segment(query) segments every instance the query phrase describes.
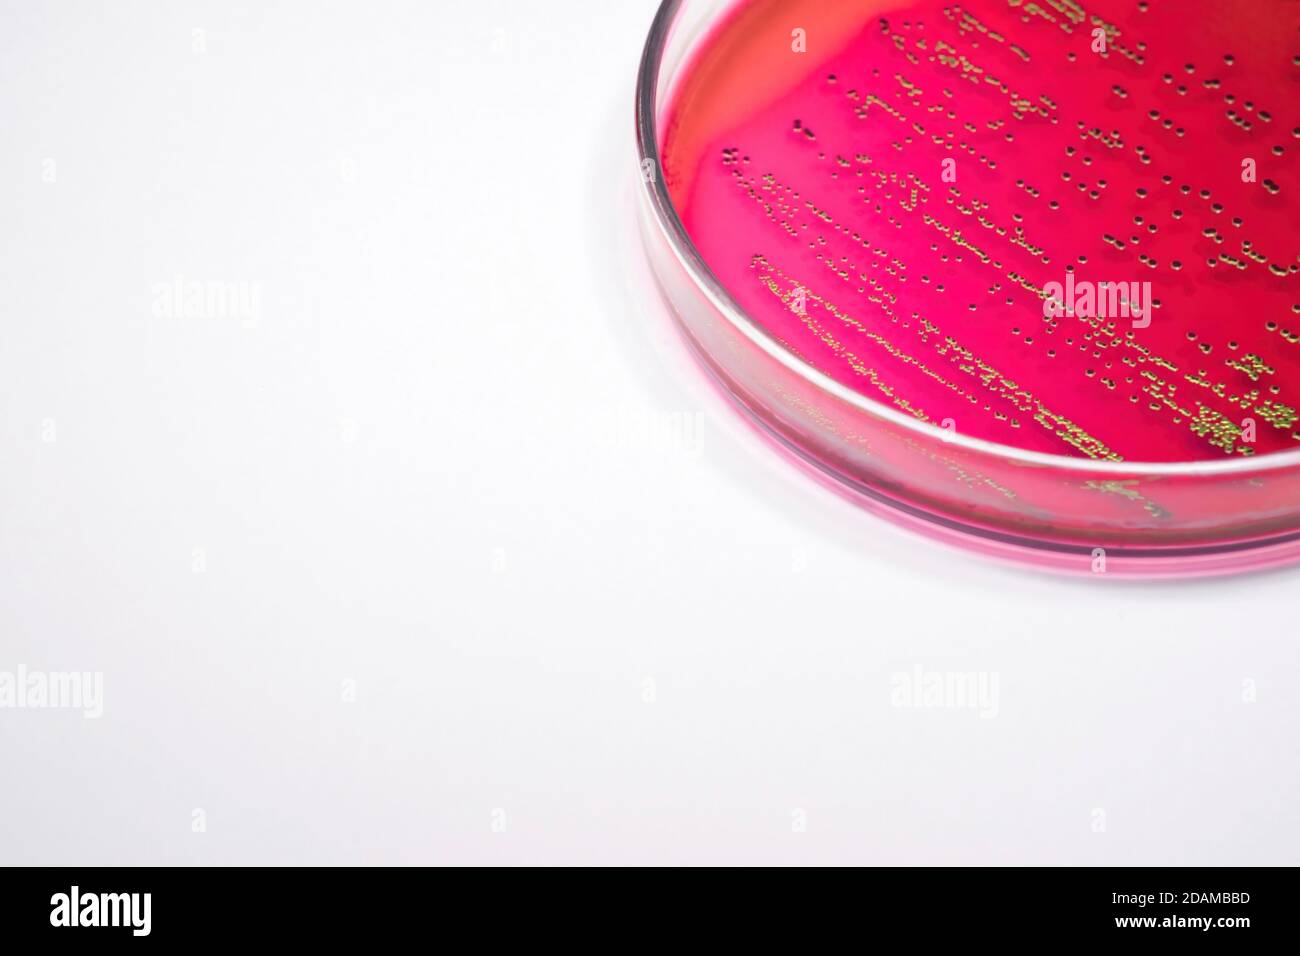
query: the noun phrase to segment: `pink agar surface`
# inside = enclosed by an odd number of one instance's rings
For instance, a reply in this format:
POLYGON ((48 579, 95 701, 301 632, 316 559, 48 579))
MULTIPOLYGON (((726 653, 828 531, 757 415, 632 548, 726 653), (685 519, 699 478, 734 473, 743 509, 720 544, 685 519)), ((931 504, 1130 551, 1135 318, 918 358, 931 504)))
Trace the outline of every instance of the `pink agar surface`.
POLYGON ((684 225, 706 262, 743 308, 787 349, 848 387, 903 413, 968 435, 1038 452, 1128 462, 1214 460, 1300 448, 1300 243, 1297 239, 1300 139, 1300 5, 1282 0, 1039 0, 1009 0, 963 5, 937 0, 756 0, 741 4, 697 54, 670 107, 663 157, 666 182, 684 225))

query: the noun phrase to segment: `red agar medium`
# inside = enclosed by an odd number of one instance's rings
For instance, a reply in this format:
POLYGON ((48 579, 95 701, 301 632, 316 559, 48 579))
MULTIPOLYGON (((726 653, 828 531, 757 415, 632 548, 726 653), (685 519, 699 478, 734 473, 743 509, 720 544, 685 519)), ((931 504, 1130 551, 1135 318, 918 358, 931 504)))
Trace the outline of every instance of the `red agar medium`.
POLYGON ((1300 448, 1300 247, 1296 230, 1300 193, 1300 5, 1279 0, 1041 0, 955 4, 947 0, 757 0, 741 4, 697 50, 669 105, 662 152, 665 182, 685 228, 710 269, 747 313, 792 353, 854 391, 922 421, 1023 450, 1116 463, 1213 461, 1300 448))

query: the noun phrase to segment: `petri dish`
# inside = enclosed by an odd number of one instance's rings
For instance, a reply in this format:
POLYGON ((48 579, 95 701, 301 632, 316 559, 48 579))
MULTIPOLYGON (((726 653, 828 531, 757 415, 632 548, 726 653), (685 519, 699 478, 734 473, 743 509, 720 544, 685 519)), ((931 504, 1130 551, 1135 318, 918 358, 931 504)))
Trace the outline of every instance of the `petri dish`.
POLYGON ((1280 0, 990 2, 969 8, 936 0, 665 0, 651 26, 637 83, 636 120, 643 239, 657 282, 690 348, 723 391, 775 443, 854 500, 917 531, 982 553, 1054 570, 1142 577, 1182 577, 1270 568, 1300 560, 1300 205, 1300 6, 1280 0))

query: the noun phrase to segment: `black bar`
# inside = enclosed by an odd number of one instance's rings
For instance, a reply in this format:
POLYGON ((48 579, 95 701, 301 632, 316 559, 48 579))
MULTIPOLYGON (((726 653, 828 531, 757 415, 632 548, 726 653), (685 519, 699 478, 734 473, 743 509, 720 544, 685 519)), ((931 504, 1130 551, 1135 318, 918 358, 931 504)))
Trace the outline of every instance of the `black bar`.
POLYGON ((417 868, 284 869, 262 868, 40 868, 3 870, 0 925, 6 945, 72 942, 86 946, 163 943, 321 942, 332 947, 419 938, 434 941, 461 930, 488 941, 514 928, 531 932, 535 946, 577 939, 682 944, 700 929, 708 938, 803 943, 846 933, 868 942, 911 937, 927 951, 934 942, 1065 942, 1132 939, 1138 946, 1212 941, 1217 947, 1295 939, 1294 872, 1286 869, 1163 868, 1103 869, 869 869, 768 884, 752 896, 741 873, 694 883, 693 874, 675 875, 670 886, 645 888, 638 877, 621 887, 607 877, 600 892, 585 887, 559 888, 553 876, 537 887, 528 877, 480 879, 477 874, 436 872, 417 868), (118 926, 70 926, 74 885, 80 922, 118 922, 118 926))

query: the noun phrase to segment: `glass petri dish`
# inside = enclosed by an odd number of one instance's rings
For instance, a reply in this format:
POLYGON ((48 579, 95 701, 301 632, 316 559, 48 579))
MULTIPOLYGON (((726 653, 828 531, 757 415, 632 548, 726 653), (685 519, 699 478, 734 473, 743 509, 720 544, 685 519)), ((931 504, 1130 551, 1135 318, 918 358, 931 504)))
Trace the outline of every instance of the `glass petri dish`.
MULTIPOLYGON (((857 502, 918 532, 988 555, 1059 571, 1147 578, 1196 576, 1272 568, 1300 560, 1300 448, 1284 447, 1259 454, 1223 454, 1187 460, 1057 453, 947 427, 866 393, 799 349, 744 307, 693 241, 670 187, 676 171, 663 139, 677 123, 678 98, 703 60, 727 43, 741 11, 788 8, 807 18, 808 0, 664 0, 651 27, 640 66, 636 96, 636 138, 641 171, 640 218, 646 254, 665 301, 700 364, 741 411, 782 449, 857 502)), ((921 4, 895 0, 854 0, 822 8, 833 19, 836 9, 902 19, 921 4)), ((717 82, 738 82, 753 103, 783 95, 782 78, 761 71, 717 82)), ((1193 76, 1200 89, 1220 92, 1217 69, 1193 76)), ((1100 21, 1070 3, 1060 9, 1080 10, 1082 32, 1100 21)), ((1161 79, 1181 96, 1186 78, 1161 79)), ((1300 90, 1300 69, 1280 81, 1300 90)), ((1118 97, 1123 87, 1106 76, 1106 86, 1118 97)), ((802 29, 781 27, 798 44, 802 29)), ((1140 59, 1146 45, 1123 48, 1140 59)), ((1285 149, 1291 150, 1293 131, 1287 125, 1285 149)), ((1232 111, 1239 127, 1245 104, 1232 111)), ((1120 45, 1117 32, 1102 39, 1120 45)))

